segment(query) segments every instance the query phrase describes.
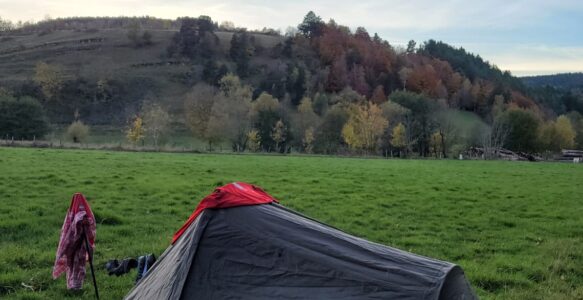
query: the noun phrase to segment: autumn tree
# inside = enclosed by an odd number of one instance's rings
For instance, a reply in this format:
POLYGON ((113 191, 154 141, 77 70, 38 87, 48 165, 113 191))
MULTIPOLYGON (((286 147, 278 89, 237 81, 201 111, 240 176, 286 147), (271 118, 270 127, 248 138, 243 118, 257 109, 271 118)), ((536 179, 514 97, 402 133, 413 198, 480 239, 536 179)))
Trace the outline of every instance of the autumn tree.
POLYGON ((563 115, 558 117, 556 121, 550 121, 545 123, 540 126, 540 130, 539 137, 543 149, 551 151, 559 151, 562 149, 572 149, 575 145, 575 141, 576 133, 569 118, 563 115))
POLYGON ((439 132, 435 132, 431 135, 430 140, 430 148, 433 153, 435 157, 436 158, 440 158, 442 154, 442 148, 444 143, 444 139, 442 134, 439 132))
POLYGON ((126 132, 126 136, 129 141, 133 144, 136 145, 141 141, 142 141, 144 137, 144 133, 143 120, 140 116, 136 116, 130 124, 126 132))
POLYGON ((313 152, 315 137, 315 131, 313 127, 309 127, 309 128, 305 130, 302 140, 304 151, 307 153, 311 153, 313 152))
POLYGON ((379 105, 380 105, 388 100, 387 99, 385 92, 384 94, 384 89, 382 85, 378 85, 373 92, 371 97, 370 100, 371 101, 376 104, 379 105))
POLYGON ((381 136, 388 125, 388 121, 383 116, 380 107, 369 102, 367 102, 361 105, 352 105, 351 110, 350 108, 348 121, 342 130, 342 135, 347 144, 354 149, 359 149, 367 151, 375 151, 380 136, 381 136))
POLYGON ((285 151, 285 144, 284 144, 287 138, 287 130, 286 126, 282 120, 281 119, 276 122, 276 123, 273 128, 271 133, 271 137, 275 143, 276 147, 280 153, 284 153, 285 151))
POLYGON ((247 134, 248 146, 249 150, 253 152, 258 152, 261 148, 261 138, 257 129, 251 129, 247 134))
POLYGON ((405 154, 406 156, 406 151, 408 148, 409 143, 408 142, 406 128, 403 123, 399 123, 398 125, 394 127, 392 131, 391 144, 394 147, 399 151, 399 156, 402 157, 403 155, 403 150, 405 150, 405 154))
POLYGON ((35 70, 34 81, 40 86, 45 97, 49 100, 53 100, 63 87, 64 80, 61 68, 55 65, 51 65, 43 62, 41 62, 36 65, 35 70))
POLYGON ((72 124, 69 125, 66 131, 66 137, 74 143, 81 143, 86 141, 89 135, 90 130, 89 127, 79 120, 75 120, 72 124))

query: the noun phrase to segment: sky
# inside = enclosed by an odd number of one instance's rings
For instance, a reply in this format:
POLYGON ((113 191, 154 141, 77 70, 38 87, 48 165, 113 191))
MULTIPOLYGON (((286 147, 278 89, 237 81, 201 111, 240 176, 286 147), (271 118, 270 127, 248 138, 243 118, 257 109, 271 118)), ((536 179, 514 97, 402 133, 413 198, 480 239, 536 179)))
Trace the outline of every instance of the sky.
POLYGON ((479 55, 501 69, 510 71, 517 76, 550 74, 566 72, 583 72, 583 0, 483 0, 479 1, 459 0, 400 0, 316 1, 301 0, 289 1, 273 0, 269 1, 259 0, 240 1, 230 0, 100 0, 91 1, 77 0, 0 0, 0 17, 14 21, 41 20, 48 16, 52 18, 78 16, 150 16, 173 19, 182 16, 209 15, 215 22, 232 21, 236 26, 257 29, 268 27, 284 30, 289 26, 297 26, 308 11, 312 10, 326 21, 332 18, 339 24, 346 25, 354 29, 358 26, 365 27, 371 35, 375 32, 394 45, 405 45, 411 38, 419 43, 429 39, 441 40, 479 55))

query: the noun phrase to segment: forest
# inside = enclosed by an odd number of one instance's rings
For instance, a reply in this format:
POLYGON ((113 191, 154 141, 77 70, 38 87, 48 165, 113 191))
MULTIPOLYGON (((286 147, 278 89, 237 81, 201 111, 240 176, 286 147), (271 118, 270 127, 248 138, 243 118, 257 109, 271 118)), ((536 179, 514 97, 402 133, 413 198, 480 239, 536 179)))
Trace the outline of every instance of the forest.
POLYGON ((249 30, 235 26, 232 22, 217 23, 207 16, 169 20, 153 18, 68 18, 16 24, 0 20, 0 63, 14 68, 19 72, 0 74, 0 135, 4 139, 42 139, 56 124, 67 127, 65 134, 71 142, 84 143, 94 126, 109 125, 121 128, 130 143, 143 146, 145 138, 156 147, 164 143, 165 138, 181 128, 188 129, 193 138, 204 142, 210 152, 222 144, 237 152, 259 152, 379 155, 395 157, 455 157, 473 147, 481 147, 484 158, 493 158, 500 148, 547 157, 564 149, 583 149, 583 90, 581 85, 558 85, 515 77, 479 56, 441 41, 409 42, 406 47, 395 46, 361 27, 352 30, 331 20, 326 22, 310 11, 297 27, 290 27, 283 33, 276 29, 249 30), (125 56, 150 57, 130 64, 128 58, 108 64, 94 63, 95 67, 83 67, 124 50, 125 56), (56 35, 70 33, 83 38, 73 41, 56 35), (73 50, 81 54, 69 59, 73 50), (23 60, 28 68, 18 67, 23 60), (43 55, 36 51, 51 51, 43 55))

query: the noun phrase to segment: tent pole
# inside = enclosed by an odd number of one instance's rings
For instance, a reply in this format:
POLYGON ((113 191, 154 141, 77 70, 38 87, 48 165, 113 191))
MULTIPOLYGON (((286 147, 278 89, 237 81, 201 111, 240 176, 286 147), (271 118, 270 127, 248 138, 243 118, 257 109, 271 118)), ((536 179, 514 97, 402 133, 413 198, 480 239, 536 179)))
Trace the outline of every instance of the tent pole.
POLYGON ((99 300, 99 296, 98 289, 95 276, 93 264, 93 254, 90 249, 90 246, 89 241, 84 229, 83 233, 83 237, 85 244, 86 250, 89 256, 89 262, 92 275, 93 282, 96 299, 99 300))

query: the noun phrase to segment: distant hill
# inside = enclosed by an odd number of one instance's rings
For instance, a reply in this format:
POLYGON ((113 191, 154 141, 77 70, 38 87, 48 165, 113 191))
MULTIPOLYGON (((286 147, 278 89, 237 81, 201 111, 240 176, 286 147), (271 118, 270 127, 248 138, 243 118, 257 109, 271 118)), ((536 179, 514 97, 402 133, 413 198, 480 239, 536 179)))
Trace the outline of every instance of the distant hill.
POLYGON ((579 72, 577 73, 565 73, 550 75, 528 76, 520 78, 524 84, 530 87, 537 87, 550 86, 556 88, 562 89, 569 90, 573 88, 583 88, 583 72, 579 72))

